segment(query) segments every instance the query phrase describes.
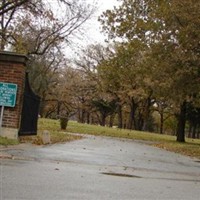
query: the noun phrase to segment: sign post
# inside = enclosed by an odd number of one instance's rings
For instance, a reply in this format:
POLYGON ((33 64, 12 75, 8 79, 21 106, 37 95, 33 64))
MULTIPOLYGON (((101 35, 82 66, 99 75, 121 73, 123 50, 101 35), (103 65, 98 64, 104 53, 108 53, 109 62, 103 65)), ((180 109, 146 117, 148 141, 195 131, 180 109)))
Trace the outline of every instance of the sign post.
MULTIPOLYGON (((0 104, 1 108, 0 123, 0 129, 2 129, 3 117, 4 107, 15 107, 16 101, 17 90, 17 86, 16 84, 0 82, 0 104)), ((0 134, 1 136, 1 131, 0 134)))
POLYGON ((0 129, 2 126, 3 114, 4 110, 4 106, 2 106, 1 109, 0 122, 0 129))

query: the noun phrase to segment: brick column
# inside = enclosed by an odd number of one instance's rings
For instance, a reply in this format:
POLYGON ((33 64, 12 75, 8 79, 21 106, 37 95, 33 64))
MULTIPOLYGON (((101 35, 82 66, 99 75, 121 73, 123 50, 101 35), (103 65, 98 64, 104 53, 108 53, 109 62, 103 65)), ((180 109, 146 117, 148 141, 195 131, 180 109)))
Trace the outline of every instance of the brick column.
POLYGON ((2 129, 0 133, 4 137, 17 139, 18 137, 18 132, 20 125, 20 121, 23 102, 24 83, 25 81, 25 70, 27 57, 25 55, 17 54, 9 52, 0 52, 0 82, 11 83, 17 84, 17 90, 16 103, 15 107, 11 108, 9 107, 5 107, 4 110, 2 129))

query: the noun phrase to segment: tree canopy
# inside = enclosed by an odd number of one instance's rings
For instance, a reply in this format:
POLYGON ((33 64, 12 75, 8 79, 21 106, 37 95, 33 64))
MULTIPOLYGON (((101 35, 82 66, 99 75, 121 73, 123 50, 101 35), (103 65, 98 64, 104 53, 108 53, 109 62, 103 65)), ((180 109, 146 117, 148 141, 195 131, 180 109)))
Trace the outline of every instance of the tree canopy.
MULTIPOLYGON (((184 141, 185 120, 187 103, 195 103, 198 99, 200 88, 199 80, 200 75, 199 71, 200 67, 199 59, 200 23, 199 16, 200 2, 183 0, 184 1, 174 0, 150 1, 145 0, 139 1, 122 0, 120 6, 116 7, 112 10, 108 10, 101 15, 99 19, 101 21, 103 29, 108 34, 110 39, 116 41, 122 38, 122 44, 126 42, 129 46, 134 41, 138 41, 144 45, 140 45, 133 47, 136 52, 141 52, 145 44, 146 48, 143 52, 144 58, 141 65, 136 65, 141 71, 136 73, 136 76, 130 75, 135 84, 138 77, 144 80, 149 87, 153 90, 153 98, 156 99, 167 99, 170 103, 173 102, 174 112, 177 113, 179 124, 178 122, 177 141, 184 141), (177 110, 179 106, 181 110, 177 110), (144 69, 142 73, 142 68, 144 69)), ((130 61, 134 57, 134 53, 127 57, 126 58, 127 49, 123 52, 125 60, 130 60, 129 66, 133 65, 134 61, 130 61)), ((130 72, 126 76, 128 80, 130 72)), ((139 96, 143 95, 140 91, 139 96)), ((138 95, 134 95, 134 97, 138 97, 138 95)), ((141 84, 142 80, 139 81, 141 84)))
POLYGON ((200 98, 200 2, 193 0, 162 0, 158 1, 152 0, 119 0, 120 4, 112 9, 104 12, 99 17, 103 32, 108 36, 107 45, 92 44, 81 51, 73 62, 66 59, 63 47, 71 44, 76 36, 82 34, 81 27, 93 14, 95 7, 84 3, 80 0, 57 0, 56 2, 61 5, 61 12, 59 16, 47 1, 29 0, 10 1, 4 0, 0 3, 1 30, 0 35, 1 49, 10 49, 20 53, 26 53, 29 57, 29 64, 30 78, 35 91, 42 97, 41 112, 45 116, 56 117, 63 113, 69 116, 75 115, 79 122, 95 123, 112 126, 114 124, 121 128, 126 128, 140 130, 166 132, 165 128, 170 124, 177 136, 177 141, 185 142, 185 130, 192 137, 199 136, 200 122, 198 118, 199 114, 200 98))

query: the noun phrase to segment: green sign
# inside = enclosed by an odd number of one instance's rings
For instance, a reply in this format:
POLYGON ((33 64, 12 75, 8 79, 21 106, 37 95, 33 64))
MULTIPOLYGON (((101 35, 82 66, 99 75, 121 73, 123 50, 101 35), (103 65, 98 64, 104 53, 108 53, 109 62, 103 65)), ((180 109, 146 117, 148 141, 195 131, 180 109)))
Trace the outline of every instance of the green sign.
POLYGON ((0 82, 0 106, 13 107, 15 106, 16 102, 17 86, 16 84, 8 83, 6 83, 0 82))

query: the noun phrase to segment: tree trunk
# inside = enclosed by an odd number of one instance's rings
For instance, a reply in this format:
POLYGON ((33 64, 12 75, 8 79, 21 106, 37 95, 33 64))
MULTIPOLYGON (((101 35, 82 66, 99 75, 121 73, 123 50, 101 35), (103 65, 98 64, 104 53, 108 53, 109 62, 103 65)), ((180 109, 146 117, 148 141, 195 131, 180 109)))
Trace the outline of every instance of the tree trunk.
POLYGON ((91 113, 87 112, 87 124, 90 124, 90 114, 91 113))
POLYGON ((177 142, 185 142, 185 132, 186 116, 186 101, 184 101, 181 106, 180 111, 180 113, 178 119, 177 135, 177 142))
POLYGON ((40 102, 39 111, 39 113, 40 117, 44 117, 45 115, 44 111, 45 105, 45 100, 42 98, 40 102))
POLYGON ((190 121, 189 126, 188 138, 191 138, 192 136, 192 130, 193 126, 191 122, 190 121))
POLYGON ((133 97, 131 100, 130 107, 130 111, 129 120, 128 127, 127 128, 131 130, 134 128, 134 124, 135 112, 137 108, 137 104, 135 104, 134 99, 133 101, 133 97))
POLYGON ((57 116, 59 119, 61 109, 62 101, 61 103, 58 99, 57 104, 57 116))
POLYGON ((106 124, 106 115, 102 114, 101 119, 101 126, 105 126, 106 124))
POLYGON ((200 128, 198 124, 197 131, 197 139, 200 139, 200 129, 199 131, 200 128))
MULTIPOLYGON (((5 40, 6 32, 4 24, 5 14, 3 14, 2 13, 0 22, 1 26, 1 31, 0 36, 1 34, 0 49, 1 51, 5 50, 5 40)), ((5 0, 2 0, 1 6, 4 7, 6 3, 5 0)))
POLYGON ((196 137, 196 132, 197 124, 195 122, 193 125, 192 136, 192 138, 195 139, 196 137))
POLYGON ((118 117, 118 128, 121 128, 119 129, 123 128, 123 123, 122 110, 122 106, 120 105, 119 104, 117 109, 118 117))
POLYGON ((143 130, 144 122, 144 118, 141 112, 139 112, 137 118, 138 116, 137 125, 135 125, 135 129, 141 131, 143 130))
POLYGON ((150 96, 146 99, 145 104, 145 108, 143 116, 142 129, 144 131, 150 131, 150 124, 149 124, 151 109, 150 110, 151 106, 151 96, 150 96))
POLYGON ((162 111, 160 114, 160 134, 163 134, 163 130, 164 120, 164 113, 162 111))
POLYGON ((134 117, 135 113, 133 108, 131 105, 131 109, 129 117, 128 129, 131 129, 129 130, 133 129, 134 121, 134 117))
POLYGON ((80 121, 81 123, 85 123, 85 109, 81 109, 81 117, 80 121))
POLYGON ((113 127, 113 125, 115 114, 113 114, 109 116, 109 127, 113 127))

